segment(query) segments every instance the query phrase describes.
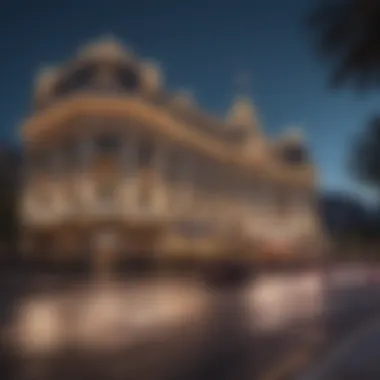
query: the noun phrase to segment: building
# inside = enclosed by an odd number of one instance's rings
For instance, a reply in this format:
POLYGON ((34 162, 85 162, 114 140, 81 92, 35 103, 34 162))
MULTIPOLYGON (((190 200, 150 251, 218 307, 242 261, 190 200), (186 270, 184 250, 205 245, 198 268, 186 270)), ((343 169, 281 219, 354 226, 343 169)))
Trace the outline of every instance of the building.
POLYGON ((20 128, 26 157, 25 178, 20 205, 22 224, 22 247, 24 255, 56 262, 82 260, 102 265, 108 262, 140 260, 162 262, 191 260, 196 262, 211 258, 219 259, 228 255, 253 262, 271 257, 284 258, 306 257, 321 239, 322 234, 316 209, 316 176, 301 135, 293 130, 274 142, 267 140, 261 130, 254 107, 248 98, 236 98, 226 118, 221 120, 202 111, 188 94, 167 92, 163 77, 158 67, 135 56, 114 39, 103 38, 82 48, 75 57, 58 68, 42 70, 37 77, 33 98, 33 112, 20 128))

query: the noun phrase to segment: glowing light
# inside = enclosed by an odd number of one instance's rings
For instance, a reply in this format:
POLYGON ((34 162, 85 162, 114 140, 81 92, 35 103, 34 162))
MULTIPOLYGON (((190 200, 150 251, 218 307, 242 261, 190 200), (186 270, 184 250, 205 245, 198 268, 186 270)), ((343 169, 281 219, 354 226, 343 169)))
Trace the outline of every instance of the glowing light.
POLYGON ((58 305, 49 299, 32 300, 26 304, 21 305, 19 318, 16 332, 18 344, 22 345, 22 349, 32 353, 45 352, 57 347, 62 341, 61 330, 61 326, 59 318, 59 314, 58 305))

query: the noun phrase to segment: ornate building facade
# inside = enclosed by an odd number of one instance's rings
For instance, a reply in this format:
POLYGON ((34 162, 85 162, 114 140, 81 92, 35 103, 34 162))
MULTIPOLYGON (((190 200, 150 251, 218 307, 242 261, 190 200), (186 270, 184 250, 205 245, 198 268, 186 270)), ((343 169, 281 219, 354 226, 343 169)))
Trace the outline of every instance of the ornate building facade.
POLYGON ((113 39, 101 39, 82 48, 75 57, 58 68, 42 70, 37 77, 34 93, 33 112, 20 128, 26 155, 25 177, 20 206, 22 225, 22 248, 25 255, 56 261, 81 259, 101 263, 103 259, 122 260, 141 258, 148 260, 170 260, 218 258, 230 255, 251 261, 273 257, 281 259, 307 255, 321 240, 322 234, 315 204, 316 188, 315 171, 299 133, 292 131, 276 141, 269 141, 261 131, 254 106, 248 98, 236 98, 224 120, 213 117, 201 110, 190 96, 184 93, 170 93, 165 89, 163 77, 158 67, 137 57, 113 39))

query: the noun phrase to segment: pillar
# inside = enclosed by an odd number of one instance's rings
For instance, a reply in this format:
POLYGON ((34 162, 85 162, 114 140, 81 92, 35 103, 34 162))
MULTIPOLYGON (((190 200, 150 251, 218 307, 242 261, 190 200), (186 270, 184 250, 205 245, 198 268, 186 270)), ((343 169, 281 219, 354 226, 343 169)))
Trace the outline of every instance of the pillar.
POLYGON ((94 239, 93 244, 93 262, 92 260, 93 273, 97 279, 101 279, 110 278, 112 275, 112 270, 115 263, 116 255, 119 248, 118 243, 117 235, 112 231, 98 231, 93 238, 94 239))
POLYGON ((125 191, 123 191, 124 204, 127 209, 128 213, 132 211, 137 211, 138 193, 138 186, 137 188, 138 180, 138 164, 137 160, 138 150, 138 145, 139 141, 138 136, 135 132, 130 132, 126 134, 125 133, 124 137, 122 153, 121 160, 123 169, 125 173, 124 186, 125 191))
POLYGON ((153 186, 154 186, 153 193, 153 205, 155 212, 161 215, 165 215, 168 210, 168 195, 166 189, 165 176, 166 160, 167 156, 166 152, 166 144, 159 140, 155 140, 155 147, 153 161, 153 167, 152 169, 154 177, 153 186))
POLYGON ((92 135, 86 135, 82 137, 80 145, 80 156, 79 161, 80 175, 79 173, 80 182, 78 188, 79 193, 79 197, 85 208, 90 207, 93 199, 94 185, 93 181, 91 179, 90 164, 94 156, 94 143, 92 135))

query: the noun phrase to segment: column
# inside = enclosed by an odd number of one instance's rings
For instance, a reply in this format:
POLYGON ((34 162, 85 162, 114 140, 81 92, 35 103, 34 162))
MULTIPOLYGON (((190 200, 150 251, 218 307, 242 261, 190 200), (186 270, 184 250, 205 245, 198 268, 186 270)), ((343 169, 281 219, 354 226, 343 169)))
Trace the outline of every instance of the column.
POLYGON ((112 278, 113 272, 114 264, 120 249, 120 242, 117 235, 114 231, 110 230, 103 231, 98 231, 93 238, 93 249, 94 253, 93 258, 93 273, 96 277, 97 280, 108 280, 112 278))
POLYGON ((79 166, 80 170, 79 179, 80 183, 79 190, 80 195, 79 196, 80 201, 84 207, 86 209, 91 206, 94 201, 94 187, 95 187, 91 165, 95 153, 93 136, 92 135, 88 136, 83 136, 79 142, 79 166))
POLYGON ((58 146, 52 154, 52 204, 53 202, 52 209, 54 213, 58 218, 64 206, 62 196, 62 190, 60 184, 62 177, 62 150, 58 146))
POLYGON ((195 167, 194 160, 188 152, 184 158, 184 181, 185 188, 184 199, 183 198, 184 204, 184 210, 187 217, 191 214, 195 196, 195 188, 194 179, 195 167))
POLYGON ((177 198, 178 200, 179 210, 181 216, 188 217, 191 209, 191 202, 193 190, 193 185, 191 180, 193 167, 193 163, 190 158, 187 151, 183 153, 179 154, 179 162, 180 164, 177 169, 178 171, 178 186, 177 186, 179 193, 177 198))
POLYGON ((153 159, 153 173, 154 177, 153 186, 154 186, 153 193, 153 202, 154 212, 161 214, 166 214, 168 210, 168 197, 166 185, 165 180, 165 171, 167 160, 167 153, 166 144, 159 140, 155 140, 155 147, 153 159))
POLYGON ((168 156, 167 161, 167 165, 165 168, 165 175, 167 199, 168 199, 167 208, 171 217, 176 217, 180 216, 182 209, 181 211, 180 205, 182 201, 181 197, 183 193, 182 184, 182 179, 183 173, 181 173, 182 168, 181 167, 182 163, 178 148, 173 148, 173 146, 168 146, 167 152, 168 156))
POLYGON ((205 164, 205 160, 203 156, 200 156, 197 161, 197 172, 196 170, 197 176, 197 205, 196 207, 198 211, 197 213, 202 219, 206 219, 209 215, 207 208, 208 204, 207 205, 208 200, 207 185, 208 180, 207 176, 210 173, 206 173, 207 168, 205 164))
POLYGON ((123 204, 125 205, 127 213, 134 212, 138 211, 138 153, 139 139, 137 133, 134 131, 128 133, 124 135, 123 141, 122 158, 122 166, 125 173, 123 189, 123 204))

